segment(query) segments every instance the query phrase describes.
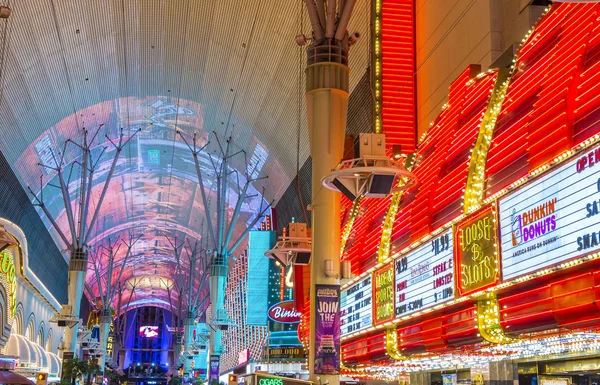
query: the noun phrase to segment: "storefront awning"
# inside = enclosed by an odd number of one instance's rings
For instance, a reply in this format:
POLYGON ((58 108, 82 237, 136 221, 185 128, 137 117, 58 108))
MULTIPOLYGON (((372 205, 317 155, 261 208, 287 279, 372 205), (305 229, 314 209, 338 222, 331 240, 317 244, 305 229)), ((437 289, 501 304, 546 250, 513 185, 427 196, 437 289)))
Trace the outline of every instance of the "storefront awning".
POLYGON ((38 372, 46 372, 50 375, 59 374, 61 365, 60 360, 54 353, 48 352, 38 344, 29 340, 25 337, 21 335, 12 333, 8 341, 6 347, 6 354, 9 355, 18 357, 18 364, 16 368, 17 371, 38 372))

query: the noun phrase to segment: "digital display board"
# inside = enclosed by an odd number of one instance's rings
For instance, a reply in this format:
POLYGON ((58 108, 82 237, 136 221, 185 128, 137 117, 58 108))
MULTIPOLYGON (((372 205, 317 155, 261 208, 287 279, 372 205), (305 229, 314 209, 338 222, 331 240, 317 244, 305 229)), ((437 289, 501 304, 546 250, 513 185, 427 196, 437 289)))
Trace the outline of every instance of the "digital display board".
POLYGON ((423 245, 395 261, 395 315, 399 317, 407 315, 428 307, 453 299, 454 293, 453 245, 452 230, 448 230, 435 238, 429 243, 423 245))
POLYGON ((343 336, 372 326, 372 276, 367 276, 353 285, 341 291, 340 303, 341 309, 341 335, 343 336))
POLYGON ((276 231, 262 231, 254 230, 249 232, 248 241, 248 277, 246 291, 246 301, 248 309, 253 309, 253 311, 246 312, 246 324, 254 326, 267 326, 268 296, 268 284, 264 284, 269 281, 269 263, 270 259, 263 254, 268 250, 276 243, 276 231))
POLYGON ((140 337, 150 338, 154 338, 158 337, 158 330, 159 330, 158 326, 143 326, 139 328, 139 333, 140 337))
POLYGON ((383 267, 373 273, 374 286, 373 299, 373 314, 374 324, 378 325, 394 318, 394 303, 395 299, 394 294, 394 264, 391 263, 383 267))
POLYGON ((455 243, 456 269, 456 274, 461 276, 457 279, 456 287, 459 295, 465 295, 488 288, 499 282, 499 262, 497 246, 497 226, 494 208, 490 206, 461 223, 457 227, 455 243))
POLYGON ((499 200, 499 213, 503 280, 508 280, 550 267, 600 249, 600 181, 600 148, 591 151, 528 183, 521 188, 499 200))

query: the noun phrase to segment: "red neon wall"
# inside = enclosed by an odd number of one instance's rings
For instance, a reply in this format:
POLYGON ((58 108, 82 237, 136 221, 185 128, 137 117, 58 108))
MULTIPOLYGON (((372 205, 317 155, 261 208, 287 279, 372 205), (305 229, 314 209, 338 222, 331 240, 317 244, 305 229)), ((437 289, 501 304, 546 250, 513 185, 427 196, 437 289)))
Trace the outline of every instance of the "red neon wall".
MULTIPOLYGON (((487 193, 491 194, 507 186, 529 172, 594 135, 600 133, 600 4, 561 4, 554 6, 521 49, 504 105, 495 130, 487 164, 487 193)), ((462 189, 466 181, 465 152, 473 143, 475 135, 472 131, 478 131, 477 115, 484 111, 487 100, 483 95, 493 82, 489 75, 470 87, 481 86, 481 92, 464 88, 464 72, 451 88, 448 108, 440 114, 418 152, 419 158, 414 172, 421 178, 421 185, 405 193, 394 225, 393 240, 397 251, 459 214, 462 189), (469 102, 475 102, 483 108, 469 107, 469 102), (466 138, 463 146, 457 138, 466 138), (457 102, 462 104, 456 113, 457 102)), ((512 286, 499 294, 502 325, 507 332, 516 334, 559 327, 579 328, 597 324, 600 317, 600 268, 596 262, 590 262, 579 267, 512 286)), ((398 327, 399 346, 405 353, 437 350, 474 343, 478 340, 472 315, 473 304, 462 304, 446 310, 444 314, 433 312, 419 322, 398 327)), ((382 332, 344 343, 344 359, 353 362, 363 362, 381 358, 382 332)))
POLYGON ((479 72, 480 66, 470 66, 451 84, 447 108, 440 113, 429 131, 427 136, 419 146, 414 173, 419 179, 419 185, 406 193, 403 197, 399 212, 396 217, 392 234, 392 243, 398 251, 421 238, 460 214, 463 191, 467 181, 470 152, 478 136, 481 119, 489 102, 490 92, 497 76, 495 72, 487 73, 467 86, 468 81, 479 72))
POLYGON ((381 98, 383 127, 388 145, 401 145, 402 153, 409 154, 414 152, 416 144, 416 131, 417 133, 415 110, 416 97, 415 92, 415 17, 414 0, 386 0, 381 2, 382 6, 381 18, 382 92, 381 98))
POLYGON ((598 16, 600 4, 560 4, 553 7, 521 49, 503 107, 495 129, 487 163, 487 195, 494 193, 600 131, 598 89, 599 84, 600 23, 598 16))

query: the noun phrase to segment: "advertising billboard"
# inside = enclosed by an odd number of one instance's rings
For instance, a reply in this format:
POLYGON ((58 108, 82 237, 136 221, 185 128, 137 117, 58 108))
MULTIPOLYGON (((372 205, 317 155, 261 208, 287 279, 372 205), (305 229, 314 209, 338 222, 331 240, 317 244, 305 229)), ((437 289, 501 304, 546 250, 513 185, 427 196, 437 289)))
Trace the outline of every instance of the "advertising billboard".
POLYGON ((499 200, 499 213, 503 280, 510 280, 540 270, 544 269, 600 249, 600 188, 600 149, 595 149, 528 183, 519 189, 499 200))
POLYGON ((340 374, 340 289, 339 285, 329 285, 317 284, 315 288, 315 306, 316 310, 315 331, 315 349, 311 351, 314 356, 314 374, 340 374))
POLYGON ((340 299, 341 307, 341 335, 343 336, 372 326, 372 276, 366 276, 363 279, 341 291, 340 299))
POLYGON ((395 316, 400 317, 408 315, 425 308, 448 301, 454 298, 453 237, 451 229, 434 238, 430 243, 423 245, 395 260, 395 316))

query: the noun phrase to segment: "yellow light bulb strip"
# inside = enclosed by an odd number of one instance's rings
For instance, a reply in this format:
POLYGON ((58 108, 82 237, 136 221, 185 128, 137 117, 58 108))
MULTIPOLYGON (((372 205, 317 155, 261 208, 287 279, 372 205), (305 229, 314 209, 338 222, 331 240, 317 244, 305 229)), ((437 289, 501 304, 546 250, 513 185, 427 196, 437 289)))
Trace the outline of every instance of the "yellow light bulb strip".
POLYGON ((500 324, 500 308, 495 293, 491 292, 486 294, 483 298, 478 299, 477 304, 477 309, 475 319, 477 323, 478 332, 478 336, 480 336, 489 342, 499 344, 514 342, 512 338, 506 335, 500 324))
POLYGON ((387 353, 392 359, 397 360, 403 360, 407 358, 402 355, 398 347, 399 345, 397 339, 397 329, 395 325, 394 326, 386 328, 385 340, 387 353))
POLYGON ((500 69, 487 108, 483 116, 478 137, 476 141, 470 157, 468 176, 464 196, 464 213, 468 214, 475 211, 482 206, 485 184, 485 170, 488 153, 491 143, 493 132, 505 98, 510 79, 510 71, 506 69, 500 69))
POLYGON ((373 17, 372 28, 372 65, 372 78, 375 89, 374 90, 375 99, 373 105, 374 133, 382 133, 381 106, 382 95, 381 92, 381 70, 382 66, 381 47, 381 22, 382 18, 381 11, 382 0, 376 0, 372 2, 372 13, 373 17))
POLYGON ((352 228, 356 218, 359 211, 360 203, 362 197, 358 196, 354 201, 351 209, 349 218, 342 232, 340 246, 340 255, 343 256, 345 247, 348 239, 351 233, 352 228))
MULTIPOLYGON (((378 263, 387 263, 390 258, 391 239, 393 228, 403 191, 398 191, 400 192, 393 193, 390 205, 384 221, 380 243, 377 253, 378 253, 378 263)), ((409 171, 412 170, 416 157, 414 154, 407 156, 404 167, 409 171)), ((401 180, 399 184, 403 183, 401 180)))

